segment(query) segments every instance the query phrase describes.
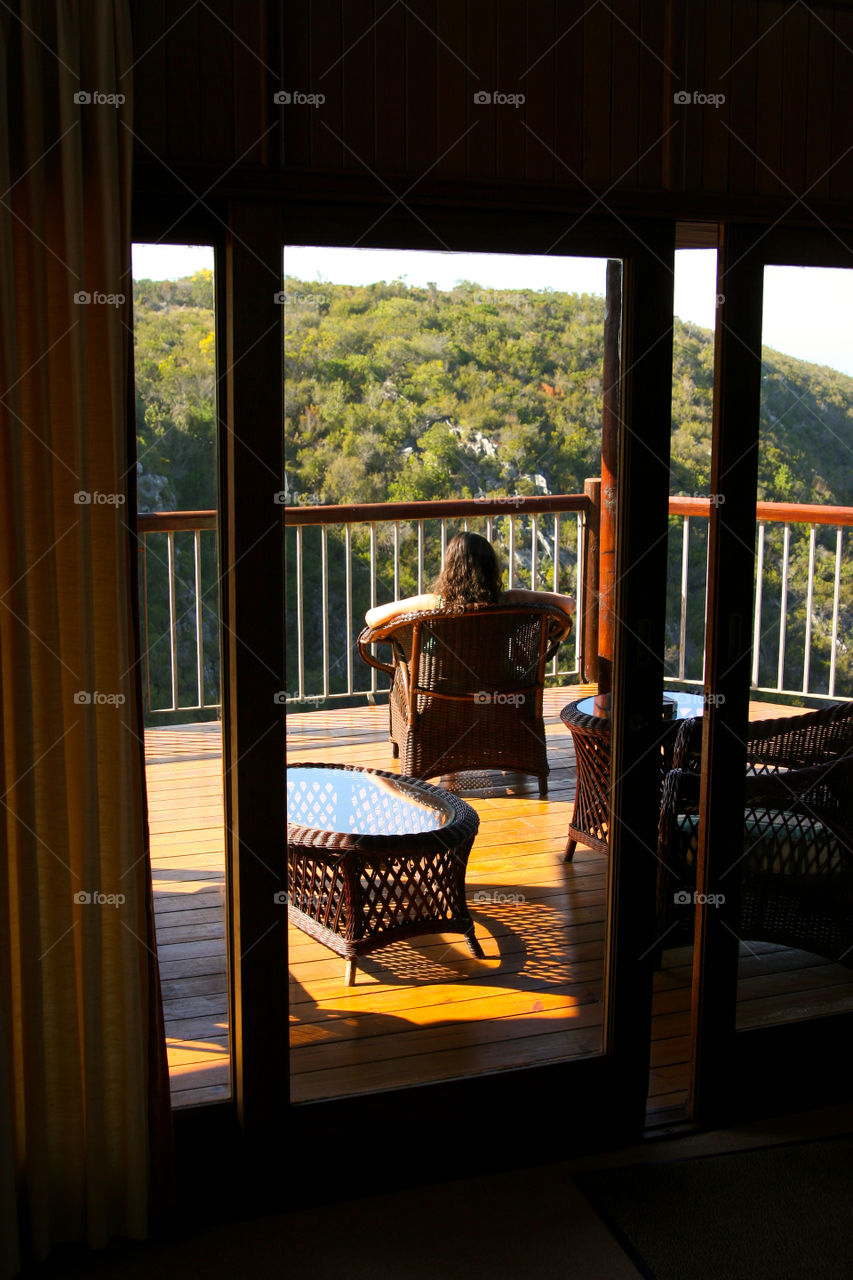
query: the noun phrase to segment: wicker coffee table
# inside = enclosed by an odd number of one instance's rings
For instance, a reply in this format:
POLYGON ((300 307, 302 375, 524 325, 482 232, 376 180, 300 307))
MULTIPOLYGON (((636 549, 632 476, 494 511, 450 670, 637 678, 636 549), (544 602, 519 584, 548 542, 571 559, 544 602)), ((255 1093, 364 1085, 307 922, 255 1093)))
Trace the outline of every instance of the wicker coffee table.
POLYGON ((288 916, 293 924, 346 959, 346 984, 354 984, 357 959, 398 940, 429 934, 462 933, 473 956, 483 957, 466 900, 465 876, 469 854, 480 820, 469 804, 436 786, 382 771, 311 763, 287 768, 288 841, 288 916))

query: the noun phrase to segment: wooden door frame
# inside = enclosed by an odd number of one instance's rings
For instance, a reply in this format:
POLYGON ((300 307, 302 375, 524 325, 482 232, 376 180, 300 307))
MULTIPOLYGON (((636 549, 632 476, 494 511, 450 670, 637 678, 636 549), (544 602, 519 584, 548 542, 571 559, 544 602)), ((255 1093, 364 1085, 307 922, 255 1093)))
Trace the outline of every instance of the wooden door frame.
MULTIPOLYGON (((655 887, 656 791, 659 766, 649 748, 662 694, 672 352, 672 259, 675 223, 586 219, 567 237, 566 218, 550 213, 521 221, 510 212, 459 205, 393 212, 359 242, 366 247, 436 248, 436 241, 426 224, 440 232, 442 244, 460 251, 540 253, 558 239, 560 254, 620 257, 625 263, 621 451, 642 478, 636 486, 621 485, 619 518, 622 529, 621 555, 635 557, 633 572, 622 572, 617 591, 617 616, 624 619, 640 613, 641 627, 617 626, 614 685, 617 713, 614 723, 615 803, 631 806, 632 823, 616 826, 611 847, 610 900, 621 900, 616 927, 608 931, 605 977, 609 994, 602 1055, 393 1091, 291 1106, 288 1126, 305 1178, 324 1176, 329 1152, 343 1139, 357 1147, 360 1168, 379 1180, 404 1176, 411 1152, 358 1143, 358 1134, 392 1132, 410 1107, 422 1133, 468 1133, 476 1124, 477 1142, 463 1141, 459 1158, 470 1167, 492 1168, 522 1159, 559 1157, 571 1147, 620 1143, 642 1136, 648 1087, 655 887), (477 1124, 477 1117, 524 1117, 523 1123, 477 1124), (645 922, 637 907, 646 903, 645 922)), ((388 209, 313 198, 308 194, 289 202, 282 219, 282 244, 348 245, 355 231, 388 209)), ((417 1168, 424 1175, 433 1157, 421 1148, 417 1168)), ((433 1173, 446 1169, 446 1148, 439 1148, 433 1173)))
MULTIPOLYGON (((285 243, 351 244, 355 222, 368 224, 375 213, 360 200, 357 207, 323 193, 286 202, 247 195, 219 207, 217 217, 194 216, 175 225, 170 241, 215 243, 217 250, 221 515, 220 540, 223 586, 223 764, 225 783, 234 1098, 174 1113, 181 1200, 214 1205, 240 1195, 255 1205, 281 1199, 293 1160, 298 1160, 306 1198, 328 1183, 329 1155, 342 1146, 357 1152, 359 1169, 377 1189, 405 1176, 446 1176, 447 1146, 439 1143, 434 1157, 420 1148, 413 1175, 410 1143, 393 1148, 366 1135, 394 1133, 407 1109, 417 1116, 419 1133, 453 1133, 459 1169, 504 1167, 522 1159, 553 1159, 584 1147, 622 1144, 642 1136, 648 1083, 655 878, 655 769, 646 744, 662 689, 672 336, 672 257, 675 223, 586 217, 567 234, 579 215, 520 212, 460 203, 458 191, 446 206, 393 212, 362 243, 403 248, 436 248, 419 216, 436 226, 453 249, 540 254, 557 241, 560 254, 614 257, 625 262, 620 453, 641 480, 620 486, 620 575, 616 606, 618 618, 640 617, 640 628, 617 624, 614 664, 614 803, 631 811, 631 823, 615 824, 611 852, 610 901, 621 903, 607 938, 605 973, 609 991, 602 1055, 384 1093, 293 1106, 288 1103, 287 930, 274 894, 285 888, 285 734, 273 671, 284 674, 284 601, 280 510, 272 504, 282 463, 283 344, 279 309, 270 317, 285 243)), ((153 239, 177 217, 175 208, 161 199, 134 219, 134 236, 153 239)))
POLYGON ((717 286, 720 302, 716 332, 711 492, 725 494, 725 502, 710 504, 705 690, 713 694, 703 718, 702 771, 692 1007, 689 1107, 693 1119, 704 1126, 728 1123, 744 1116, 809 1105, 808 1090, 819 1094, 820 1102, 851 1098, 847 1045, 853 1030, 853 1013, 738 1031, 735 1026, 738 976, 738 901, 725 870, 723 851, 741 842, 748 711, 751 678, 754 557, 744 552, 754 547, 758 465, 763 283, 764 267, 770 265, 853 266, 853 250, 845 263, 837 240, 827 233, 732 223, 720 226, 717 286))

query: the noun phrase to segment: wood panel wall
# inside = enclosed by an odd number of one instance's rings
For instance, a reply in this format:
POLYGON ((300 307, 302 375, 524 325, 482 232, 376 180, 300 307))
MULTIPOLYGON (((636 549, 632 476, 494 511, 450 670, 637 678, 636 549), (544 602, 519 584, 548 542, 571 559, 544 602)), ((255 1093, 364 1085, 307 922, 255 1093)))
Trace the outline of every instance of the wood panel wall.
POLYGON ((853 194, 853 2, 802 3, 798 0, 455 0, 210 0, 134 0, 134 76, 137 173, 144 189, 157 185, 156 174, 202 173, 223 189, 279 188, 284 178, 332 181, 330 187, 382 191, 383 182, 424 195, 467 188, 555 194, 600 208, 714 218, 731 210, 764 217, 787 211, 808 224, 836 209, 842 221, 853 194), (477 93, 524 95, 524 104, 477 102, 477 93), (297 95, 323 95, 319 104, 297 100, 297 95), (277 91, 293 95, 287 105, 274 102, 277 91), (694 100, 694 95, 722 95, 716 103, 694 100))

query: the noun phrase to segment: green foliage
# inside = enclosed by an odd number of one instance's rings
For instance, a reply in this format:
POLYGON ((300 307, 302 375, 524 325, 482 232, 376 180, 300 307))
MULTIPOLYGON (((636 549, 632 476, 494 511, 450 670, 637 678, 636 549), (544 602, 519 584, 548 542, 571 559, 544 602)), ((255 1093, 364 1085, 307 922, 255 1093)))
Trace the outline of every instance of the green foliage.
MULTIPOLYGON (((204 270, 180 281, 134 281, 134 330, 137 454, 137 497, 139 511, 208 510, 217 508, 217 478, 215 376, 215 340, 212 271, 204 270)), ((172 700, 167 538, 159 534, 147 536, 141 601, 151 708, 168 706, 172 700)), ((191 705, 198 700, 195 597, 195 556, 192 533, 178 533, 174 536, 178 705, 191 705)), ((208 531, 201 538, 201 577, 204 699, 208 703, 219 701, 219 609, 216 534, 208 531)), ((187 720, 186 710, 178 718, 187 720)))
MULTIPOLYGON (((575 492, 600 470, 604 301, 601 297, 546 291, 500 292, 463 280, 449 293, 396 281, 365 286, 318 284, 285 280, 284 458, 289 499, 298 503, 361 503, 575 492)), ((217 506, 213 283, 210 271, 175 282, 134 283, 140 510, 203 509, 217 506)), ((853 378, 767 350, 763 354, 759 468, 759 499, 853 506, 853 378)), ((670 491, 674 494, 710 494, 714 334, 676 319, 674 330, 670 491)), ((370 600, 368 531, 356 525, 351 544, 352 618, 344 619, 346 557, 342 531, 330 530, 328 541, 329 640, 335 689, 345 677, 348 653, 370 600)), ((835 532, 830 528, 817 534, 811 624, 811 686, 826 689, 831 652, 835 532)), ((809 551, 807 530, 792 528, 786 626, 785 682, 794 687, 802 681, 809 551)), ((702 677, 707 524, 694 519, 689 536, 685 628, 687 678, 702 677)), ((768 525, 764 571, 764 623, 759 641, 759 684, 775 683, 779 651, 781 532, 768 525)), ((306 690, 318 688, 322 644, 319 533, 306 534, 303 571, 306 633, 302 656, 306 690)), ((674 520, 669 552, 667 670, 677 676, 681 613, 682 522, 674 520)), ((853 564, 845 557, 841 573, 841 613, 835 650, 840 692, 852 693, 848 638, 853 621, 853 564)), ((399 527, 403 554, 398 592, 406 595, 418 589, 415 526, 399 527)), ((383 565, 390 564, 393 532, 379 525, 378 601, 392 599, 396 587, 383 565)), ((216 649, 215 568, 206 549, 205 646, 216 649)), ((294 606, 289 612, 287 689, 295 688, 299 676, 294 606)), ((426 582, 439 567, 438 523, 425 527, 426 582)), ((175 558, 187 591, 192 579, 190 539, 177 538, 175 558)), ((193 675, 194 631, 182 636, 180 683, 193 675)), ((291 532, 286 542, 289 601, 295 590, 295 543, 291 532)), ((163 634, 169 618, 152 598, 152 633, 163 634)), ((496 521, 494 539, 506 558, 506 534, 496 521)), ((211 688, 218 686, 218 668, 204 676, 211 688)), ((169 672, 156 676, 165 694, 169 672)))

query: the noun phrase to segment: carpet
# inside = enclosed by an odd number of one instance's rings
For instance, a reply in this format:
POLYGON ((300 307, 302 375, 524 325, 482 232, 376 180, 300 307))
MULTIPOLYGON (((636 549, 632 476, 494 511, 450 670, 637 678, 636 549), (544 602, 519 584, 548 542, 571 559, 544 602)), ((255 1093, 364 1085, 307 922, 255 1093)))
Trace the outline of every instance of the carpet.
POLYGON ((576 1175, 576 1182, 642 1273, 651 1280, 847 1280, 853 1273, 853 1139, 847 1138, 772 1146, 738 1153, 597 1171, 576 1175))

